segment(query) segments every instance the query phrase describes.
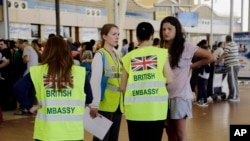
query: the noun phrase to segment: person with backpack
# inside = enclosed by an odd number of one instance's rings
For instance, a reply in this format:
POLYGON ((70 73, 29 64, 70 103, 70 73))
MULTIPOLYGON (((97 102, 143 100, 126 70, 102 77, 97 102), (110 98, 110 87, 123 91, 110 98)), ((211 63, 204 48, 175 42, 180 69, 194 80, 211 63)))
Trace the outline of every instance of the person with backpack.
MULTIPOLYGON (((123 106, 123 96, 120 90, 120 83, 121 65, 120 60, 114 47, 118 45, 119 35, 119 30, 117 26, 113 24, 104 24, 101 30, 102 45, 103 47, 98 50, 95 54, 92 63, 91 85, 93 96, 93 101, 90 105, 91 109, 90 110, 90 115, 94 118, 100 114, 112 121, 113 123, 103 140, 104 141, 118 141, 121 120, 122 116, 123 106), (106 88, 104 92, 103 99, 101 98, 102 88, 101 82, 104 76, 109 78, 106 84, 107 84, 106 88)), ((99 138, 94 137, 93 141, 99 141, 99 138)))

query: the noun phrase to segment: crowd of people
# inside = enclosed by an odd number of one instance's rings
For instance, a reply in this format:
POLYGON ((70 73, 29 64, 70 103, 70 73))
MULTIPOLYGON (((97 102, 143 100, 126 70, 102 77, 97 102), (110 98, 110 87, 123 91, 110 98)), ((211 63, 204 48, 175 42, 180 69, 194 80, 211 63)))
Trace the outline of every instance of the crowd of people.
MULTIPOLYGON (((201 40, 197 45, 198 47, 203 48, 209 51, 214 57, 215 61, 212 62, 197 69, 193 69, 190 81, 191 86, 192 90, 195 94, 196 99, 195 103, 199 106, 204 107, 208 107, 208 99, 213 100, 217 99, 217 92, 222 99, 227 100, 231 102, 240 102, 238 83, 238 73, 240 68, 240 64, 238 56, 239 56, 239 51, 238 46, 232 39, 231 35, 227 35, 225 38, 225 42, 221 41, 212 45, 212 48, 209 47, 207 40, 201 40), (228 97, 222 90, 222 82, 227 75, 227 83, 229 88, 229 92, 228 97), (222 76, 221 80, 213 80, 215 74, 218 74, 222 76), (215 86, 214 81, 220 81, 215 83, 221 83, 221 87, 217 90, 215 86)), ((196 62, 199 58, 194 57, 192 62, 196 62)))
MULTIPOLYGON (((228 72, 228 81, 230 88, 228 99, 230 101, 239 101, 239 91, 236 83, 239 69, 239 62, 237 58, 238 53, 236 50, 237 46, 232 40, 230 35, 226 36, 226 42, 224 50, 220 42, 211 52, 207 40, 202 40, 199 44, 195 45, 187 41, 181 24, 176 17, 168 16, 161 21, 160 28, 160 38, 154 38, 154 29, 151 23, 145 22, 139 23, 136 28, 136 34, 139 46, 135 47, 133 42, 128 43, 127 39, 123 40, 122 51, 120 55, 117 49, 119 38, 119 27, 114 24, 104 24, 101 30, 100 35, 101 41, 96 43, 95 40, 81 43, 73 43, 72 38, 68 38, 66 41, 60 36, 51 33, 43 47, 37 40, 33 40, 30 46, 27 40, 17 39, 11 48, 6 40, 0 40, 0 61, 1 87, 1 91, 0 124, 3 121, 1 108, 4 110, 12 104, 7 99, 13 101, 14 107, 9 109, 17 108, 16 103, 19 102, 18 111, 14 114, 36 114, 34 133, 33 138, 38 141, 43 140, 58 140, 79 141, 84 139, 84 129, 83 116, 86 105, 90 108, 90 117, 95 118, 100 114, 114 122, 102 141, 118 141, 120 125, 123 113, 127 121, 129 141, 136 141, 140 140, 151 141, 161 141, 164 129, 166 129, 169 141, 188 141, 188 136, 186 130, 186 118, 192 118, 192 104, 194 99, 192 90, 197 94, 195 102, 201 106, 208 106, 207 99, 209 95, 209 81, 212 65, 226 65, 228 72), (87 79, 87 71, 91 71, 91 76, 90 80, 87 79), (91 93, 88 92, 86 86, 90 82, 91 93), (104 76, 108 78, 105 82, 103 81, 104 76), (105 88, 103 88, 103 83, 105 83, 105 88)), ((93 137, 93 141, 100 141, 98 137, 93 137)))

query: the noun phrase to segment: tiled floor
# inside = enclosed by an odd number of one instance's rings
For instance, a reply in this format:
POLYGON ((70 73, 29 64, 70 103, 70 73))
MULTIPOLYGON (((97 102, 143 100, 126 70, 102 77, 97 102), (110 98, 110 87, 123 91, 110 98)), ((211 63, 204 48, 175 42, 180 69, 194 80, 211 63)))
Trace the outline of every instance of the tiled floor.
MULTIPOLYGON (((241 85, 240 87, 241 101, 238 103, 231 103, 227 101, 223 101, 219 100, 213 103, 210 103, 208 107, 204 108, 205 107, 199 107, 193 103, 193 118, 187 120, 187 127, 188 137, 189 141, 229 141, 229 124, 250 124, 250 111, 249 113, 250 105, 250 97, 249 93, 250 89, 250 85, 241 85)), ((34 116, 19 116, 13 115, 14 110, 10 112, 4 112, 4 117, 5 121, 3 125, 5 126, 0 128, 0 141, 33 141, 32 137, 34 120, 34 116)), ((120 134, 119 141, 128 141, 127 127, 125 119, 123 117, 120 134)), ((85 141, 91 141, 92 136, 86 132, 85 135, 85 141)), ((162 141, 167 141, 167 137, 164 132, 162 141)))

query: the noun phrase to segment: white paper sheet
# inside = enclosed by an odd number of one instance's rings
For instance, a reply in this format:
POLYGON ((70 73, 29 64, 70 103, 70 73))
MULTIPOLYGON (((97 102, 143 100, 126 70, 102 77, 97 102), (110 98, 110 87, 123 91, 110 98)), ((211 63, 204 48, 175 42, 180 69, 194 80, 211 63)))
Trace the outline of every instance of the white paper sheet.
POLYGON ((103 140, 103 139, 105 136, 107 132, 111 126, 113 122, 108 119, 100 114, 95 118, 92 118, 89 113, 90 111, 89 107, 87 107, 85 108, 84 119, 84 126, 85 130, 92 134, 93 135, 101 140, 103 140))

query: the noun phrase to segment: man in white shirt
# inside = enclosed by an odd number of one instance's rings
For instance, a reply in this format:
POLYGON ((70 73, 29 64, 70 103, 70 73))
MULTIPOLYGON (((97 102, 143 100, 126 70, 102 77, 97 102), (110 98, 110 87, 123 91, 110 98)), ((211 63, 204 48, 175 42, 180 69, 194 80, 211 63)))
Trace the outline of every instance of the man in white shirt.
MULTIPOLYGON (((26 40, 24 40, 20 47, 23 51, 23 52, 22 56, 24 64, 27 64, 27 67, 23 75, 24 76, 30 72, 30 67, 37 65, 38 65, 38 55, 34 48, 33 48, 30 46, 28 41, 26 40)), ((20 104, 19 107, 19 109, 13 114, 18 115, 28 115, 31 113, 28 110, 23 107, 24 106, 20 104)), ((33 102, 37 102, 35 100, 34 94, 35 96, 35 90, 33 89, 29 89, 28 93, 27 94, 33 102)), ((19 103, 21 103, 20 101, 19 103)))
POLYGON ((36 49, 34 49, 29 45, 27 41, 22 44, 23 51, 23 55, 22 55, 24 63, 27 63, 27 68, 25 72, 24 71, 24 75, 26 75, 28 73, 31 66, 34 66, 38 64, 38 55, 35 50, 36 49))
POLYGON ((122 43, 123 41, 122 46, 123 44, 122 49, 122 56, 126 55, 128 52, 128 40, 127 39, 123 39, 122 43))
MULTIPOLYGON (((224 46, 223 42, 219 42, 218 44, 218 48, 213 52, 213 54, 216 60, 218 60, 220 58, 224 51, 223 50, 224 46)), ((221 61, 220 62, 218 65, 223 66, 224 65, 224 61, 223 60, 221 61)))
POLYGON ((224 59, 224 64, 226 65, 228 74, 227 80, 228 79, 229 90, 228 101, 233 102, 239 102, 240 100, 238 84, 238 73, 240 68, 239 57, 238 59, 239 53, 239 48, 238 44, 235 43, 232 39, 231 35, 227 35, 226 38, 226 45, 224 49, 224 53, 221 56, 216 62, 216 64, 219 64, 222 59, 224 59))

